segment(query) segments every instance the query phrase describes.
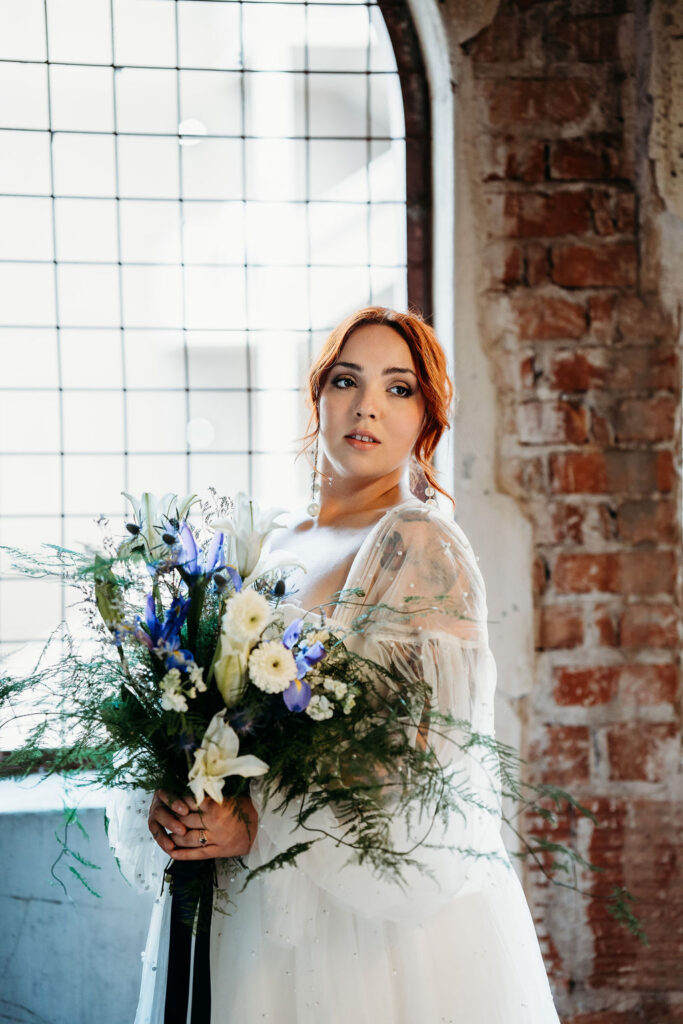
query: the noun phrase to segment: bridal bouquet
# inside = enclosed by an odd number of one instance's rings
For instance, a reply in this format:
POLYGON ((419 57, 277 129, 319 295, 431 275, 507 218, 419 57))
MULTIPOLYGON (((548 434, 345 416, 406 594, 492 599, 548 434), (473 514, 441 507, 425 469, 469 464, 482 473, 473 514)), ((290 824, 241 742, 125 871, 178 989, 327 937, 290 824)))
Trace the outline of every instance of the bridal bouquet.
MULTIPOLYGON (((189 523, 196 496, 130 497, 132 513, 120 543, 107 534, 103 552, 76 552, 54 547, 48 559, 14 552, 17 567, 33 575, 57 574, 80 590, 89 638, 78 641, 64 626, 56 632, 38 665, 27 679, 0 678, 0 706, 10 710, 31 694, 38 720, 23 745, 5 762, 29 770, 44 766, 48 745, 51 771, 86 767, 100 784, 193 794, 198 804, 207 796, 218 802, 247 791, 249 777, 262 776, 266 797, 297 807, 300 823, 328 804, 348 823, 344 841, 362 860, 400 880, 402 868, 420 860, 391 846, 391 817, 417 807, 445 816, 468 794, 451 785, 448 771, 426 744, 411 743, 410 732, 424 726, 429 697, 425 684, 409 685, 391 668, 385 668, 355 653, 348 641, 368 619, 367 606, 345 635, 322 615, 312 619, 287 615, 288 572, 299 560, 282 551, 270 552, 268 543, 280 510, 263 511, 242 493, 234 503, 213 493, 212 500, 200 503, 201 525, 189 523)), ((291 861, 322 836, 297 843, 259 871, 291 861)), ((341 600, 357 601, 360 594, 348 593, 341 600)))

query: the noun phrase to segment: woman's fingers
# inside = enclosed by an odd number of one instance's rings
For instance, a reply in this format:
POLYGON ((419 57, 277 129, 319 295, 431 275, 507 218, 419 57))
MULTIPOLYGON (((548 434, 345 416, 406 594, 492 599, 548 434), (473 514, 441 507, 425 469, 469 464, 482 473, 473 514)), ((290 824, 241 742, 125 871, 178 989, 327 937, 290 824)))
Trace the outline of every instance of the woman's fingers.
POLYGON ((157 806, 152 808, 150 812, 149 821, 150 828, 155 832, 158 826, 176 835, 183 836, 187 830, 186 826, 172 813, 161 803, 157 806))
POLYGON ((152 831, 152 836, 157 844, 166 854, 170 856, 175 848, 175 842, 167 834, 164 830, 160 828, 159 831, 152 831))
POLYGON ((177 815, 186 815, 190 809, 187 802, 191 802, 194 805, 193 810, 197 807, 192 799, 182 799, 174 797, 165 791, 159 790, 157 792, 159 799, 177 815))
POLYGON ((218 846, 214 844, 208 843, 204 846, 185 847, 177 847, 169 852, 173 860, 199 860, 212 858, 216 858, 222 856, 221 852, 218 846))
POLYGON ((207 843, 201 844, 201 836, 204 835, 208 840, 208 834, 206 829, 199 828, 188 831, 185 835, 172 837, 176 846, 184 848, 189 848, 209 845, 207 843))

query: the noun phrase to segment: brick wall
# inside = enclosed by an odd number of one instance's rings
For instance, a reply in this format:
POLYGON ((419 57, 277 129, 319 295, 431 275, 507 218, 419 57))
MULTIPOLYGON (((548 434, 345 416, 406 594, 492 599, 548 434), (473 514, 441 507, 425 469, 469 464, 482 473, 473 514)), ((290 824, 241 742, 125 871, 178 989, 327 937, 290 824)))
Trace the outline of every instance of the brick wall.
POLYGON ((475 174, 484 227, 482 317, 498 390, 499 486, 517 499, 533 526, 537 658, 533 694, 524 710, 526 753, 539 776, 566 785, 598 814, 600 827, 567 818, 555 834, 574 838, 582 851, 605 871, 583 880, 596 895, 619 883, 633 891, 651 945, 643 946, 623 932, 597 900, 587 904, 546 884, 538 873, 530 872, 529 892, 564 1019, 572 1024, 662 1024, 683 1019, 683 818, 681 797, 679 684, 681 495, 679 486, 681 379, 678 325, 657 289, 656 196, 646 145, 650 113, 647 94, 648 18, 645 6, 625 0, 502 0, 492 24, 462 46, 477 164, 475 174))

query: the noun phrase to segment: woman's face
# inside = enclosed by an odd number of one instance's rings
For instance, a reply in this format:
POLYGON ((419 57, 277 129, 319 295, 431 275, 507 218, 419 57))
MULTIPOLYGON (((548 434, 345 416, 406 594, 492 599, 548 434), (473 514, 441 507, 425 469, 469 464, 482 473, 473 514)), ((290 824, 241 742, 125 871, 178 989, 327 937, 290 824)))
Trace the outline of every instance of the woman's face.
POLYGON ((402 337, 392 328, 382 324, 368 324, 357 328, 345 343, 337 360, 329 370, 320 397, 319 408, 321 448, 335 476, 377 479, 394 474, 401 477, 412 452, 424 418, 425 404, 418 382, 411 350, 402 337))

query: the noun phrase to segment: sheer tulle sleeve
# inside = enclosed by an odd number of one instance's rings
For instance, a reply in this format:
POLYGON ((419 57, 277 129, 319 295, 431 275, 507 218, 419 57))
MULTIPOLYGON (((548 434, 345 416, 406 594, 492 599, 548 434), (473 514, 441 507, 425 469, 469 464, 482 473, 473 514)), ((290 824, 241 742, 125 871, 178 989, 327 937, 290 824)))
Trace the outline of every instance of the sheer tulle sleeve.
POLYGON ((107 833, 110 846, 118 862, 122 873, 129 882, 142 891, 160 891, 165 868, 169 858, 154 840, 147 826, 149 808, 152 798, 150 794, 142 790, 118 789, 110 792, 107 797, 105 810, 107 821, 107 833))
MULTIPOLYGON (((432 708, 462 722, 463 726, 430 726, 426 737, 442 763, 449 766, 458 795, 458 810, 449 815, 447 826, 434 821, 425 844, 414 853, 425 869, 407 868, 403 888, 390 878, 379 878, 368 866, 356 864, 348 849, 327 838, 299 857, 296 870, 302 871, 337 903, 364 916, 417 925, 462 891, 476 888, 491 859, 506 860, 499 834, 499 808, 496 764, 485 744, 465 747, 471 730, 491 737, 493 733, 493 699, 496 669, 488 644, 484 585, 473 552, 461 529, 438 511, 424 506, 401 507, 384 519, 361 550, 347 588, 361 588, 365 595, 338 609, 334 621, 348 628, 359 614, 369 612, 362 635, 352 641, 358 651, 386 666, 394 665, 408 681, 429 683, 432 708)), ((279 813, 262 802, 258 782, 252 789, 260 815, 259 832, 247 864, 252 868, 310 834, 296 828, 292 813, 279 813)), ((405 820, 394 820, 392 837, 395 848, 409 850, 425 833, 425 816, 409 828, 405 820)), ((307 823, 337 837, 342 832, 330 808, 307 823)))

